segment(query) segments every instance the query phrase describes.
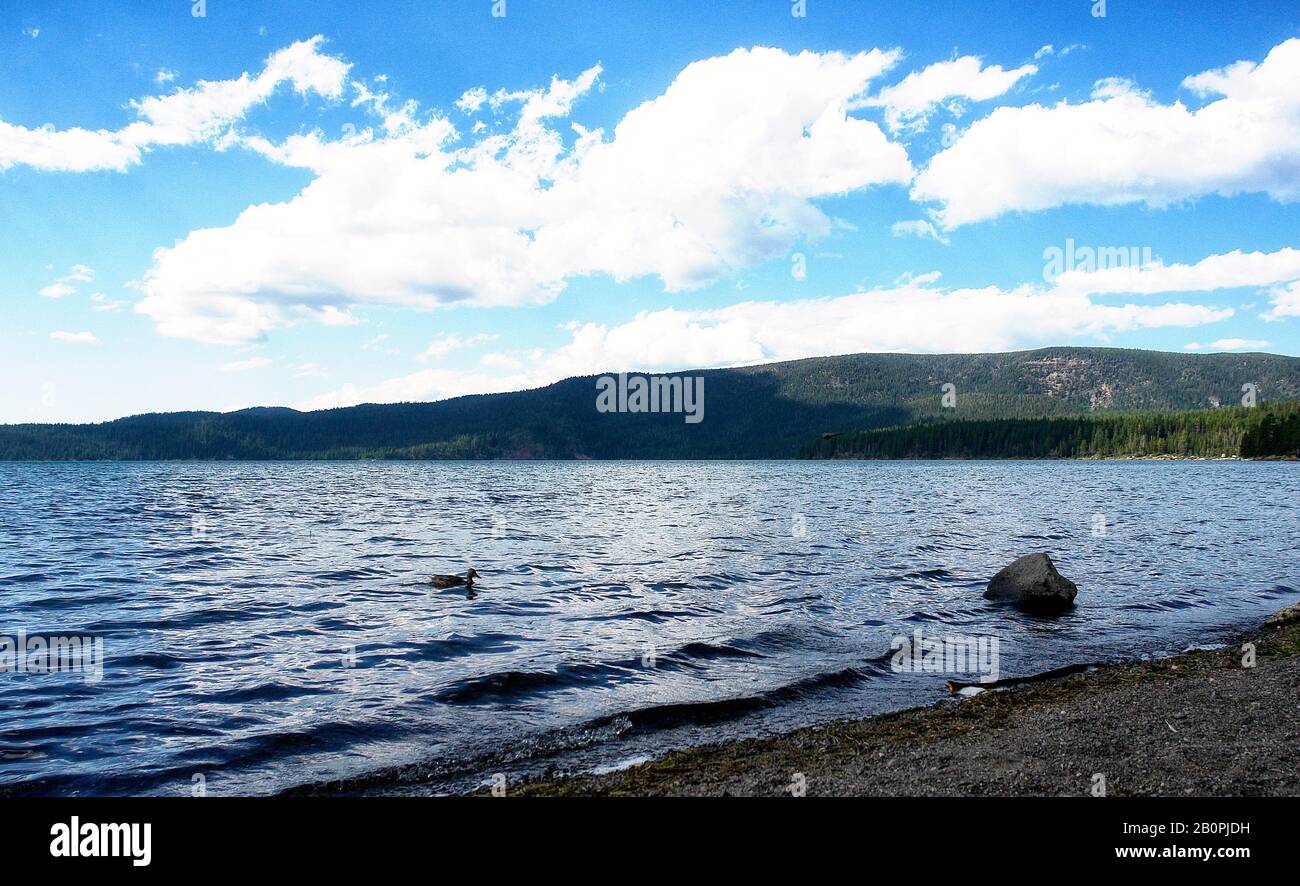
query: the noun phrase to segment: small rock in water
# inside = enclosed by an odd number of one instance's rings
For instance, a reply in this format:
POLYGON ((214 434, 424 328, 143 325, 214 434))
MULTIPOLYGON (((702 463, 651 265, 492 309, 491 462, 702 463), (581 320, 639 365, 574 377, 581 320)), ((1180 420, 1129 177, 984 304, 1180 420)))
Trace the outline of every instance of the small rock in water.
POLYGON ((1023 610, 1039 612, 1058 612, 1072 606, 1078 591, 1077 586, 1058 572, 1047 553, 1036 553, 1020 557, 997 573, 989 583, 984 596, 990 599, 1015 603, 1023 610))

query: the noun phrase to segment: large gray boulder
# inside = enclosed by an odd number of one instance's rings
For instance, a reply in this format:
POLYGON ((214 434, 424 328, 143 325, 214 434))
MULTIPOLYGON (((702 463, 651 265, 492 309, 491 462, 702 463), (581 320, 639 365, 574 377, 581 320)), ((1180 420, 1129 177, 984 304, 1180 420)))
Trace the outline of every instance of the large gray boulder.
POLYGON ((1058 572, 1047 553, 1035 553, 1020 557, 997 573, 988 584, 984 596, 989 599, 1016 603, 1022 610, 1052 613, 1071 607, 1078 592, 1077 586, 1058 572))

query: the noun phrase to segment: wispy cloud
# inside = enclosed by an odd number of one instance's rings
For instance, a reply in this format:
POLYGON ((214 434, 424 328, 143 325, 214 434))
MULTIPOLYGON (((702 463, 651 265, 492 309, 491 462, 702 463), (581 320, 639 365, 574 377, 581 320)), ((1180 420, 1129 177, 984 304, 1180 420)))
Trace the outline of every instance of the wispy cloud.
POLYGON ((265 357, 255 357, 239 361, 236 361, 224 364, 220 367, 220 371, 224 373, 236 373, 243 372, 265 368, 271 365, 273 361, 269 358, 265 357))
POLYGON ((1184 346, 1186 350, 1238 351, 1242 350, 1259 351, 1267 349, 1271 344, 1267 341, 1261 340, 1234 338, 1226 338, 1217 340, 1207 345, 1193 342, 1184 346))
POLYGON ((297 379, 316 378, 324 378, 328 377, 330 373, 328 369, 317 363, 310 362, 297 364, 291 367, 293 378, 297 379))
POLYGON ((915 237, 923 239, 931 239, 946 245, 950 242, 947 237, 940 233, 934 224, 927 220, 919 219, 895 222, 890 228, 892 236, 899 237, 915 237))
POLYGON ((449 335, 443 335, 434 339, 426 349, 416 359, 423 362, 442 359, 454 351, 473 347, 494 340, 497 336, 489 334, 478 334, 466 337, 461 337, 449 335))
POLYGON ((234 80, 204 81, 194 87, 129 102, 139 119, 117 130, 30 128, 0 120, 0 172, 18 164, 49 171, 80 172, 94 170, 123 170, 141 161, 143 153, 155 147, 187 145, 214 139, 252 107, 268 99, 281 83, 290 83, 299 94, 313 92, 331 99, 341 95, 349 66, 340 59, 320 53, 321 36, 292 45, 269 56, 261 73, 254 77, 246 73, 234 80))
POLYGON ((76 283, 91 282, 94 278, 94 270, 88 266, 82 264, 72 265, 67 274, 59 278, 54 282, 42 288, 38 293, 41 297, 58 299, 77 292, 76 283))
POLYGON ((954 112, 960 112, 964 101, 986 101, 1003 95, 1019 81, 1036 73, 1038 68, 1031 64, 1007 71, 998 65, 984 66, 980 58, 973 56, 965 56, 948 61, 939 62, 910 74, 897 84, 885 88, 877 95, 861 103, 866 106, 879 106, 885 108, 887 125, 894 132, 923 130, 930 114, 942 104, 947 103, 954 112))
POLYGON ((92 303, 92 309, 98 312, 118 312, 125 306, 126 302, 110 300, 103 292, 94 292, 89 295, 89 298, 92 303))
POLYGON ((67 343, 78 344, 98 344, 99 340, 92 332, 88 331, 73 332, 60 330, 51 332, 48 336, 53 340, 67 343))

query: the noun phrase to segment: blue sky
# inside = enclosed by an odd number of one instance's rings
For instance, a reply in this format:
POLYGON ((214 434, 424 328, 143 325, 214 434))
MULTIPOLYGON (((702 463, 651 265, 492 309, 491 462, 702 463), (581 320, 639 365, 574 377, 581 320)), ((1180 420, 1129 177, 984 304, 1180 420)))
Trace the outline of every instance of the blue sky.
POLYGON ((1106 2, 1003 3, 869 3, 808 0, 802 18, 787 0, 718 4, 507 0, 502 18, 491 1, 385 3, 382 12, 346 3, 208 1, 197 18, 191 0, 145 4, 29 3, 0 10, 0 280, 0 367, 12 381, 0 394, 0 421, 86 421, 150 411, 278 405, 313 408, 535 386, 575 374, 624 369, 671 370, 863 351, 979 351, 1090 343, 1180 351, 1255 350, 1300 355, 1300 17, 1294 4, 1106 2), (1074 262, 1047 280, 1045 255, 1074 241, 1074 262))

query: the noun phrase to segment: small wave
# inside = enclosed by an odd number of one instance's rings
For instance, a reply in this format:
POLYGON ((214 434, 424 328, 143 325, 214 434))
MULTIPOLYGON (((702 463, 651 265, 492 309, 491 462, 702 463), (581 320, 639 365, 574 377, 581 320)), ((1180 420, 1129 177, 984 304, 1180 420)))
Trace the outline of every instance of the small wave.
POLYGON ((49 757, 50 745, 20 745, 0 744, 0 761, 7 762, 17 762, 39 760, 49 757))
POLYGON ((304 696, 324 694, 328 691, 322 688, 283 683, 275 681, 269 681, 258 685, 204 693, 195 697, 205 702, 224 704, 235 704, 265 701, 275 701, 304 696))
POLYGON ((598 776, 616 773, 651 761, 653 757, 647 754, 643 754, 617 761, 615 763, 599 766, 586 770, 586 774, 598 776))
POLYGON ((525 565, 528 570, 533 570, 543 572, 575 572, 578 570, 572 564, 564 563, 529 563, 525 565))
POLYGON ((390 576, 391 574, 388 570, 375 568, 355 568, 314 573, 311 577, 320 581, 333 582, 349 582, 390 576))
POLYGON ((84 608, 94 606, 120 603, 130 599, 128 595, 118 594, 76 595, 76 589, 64 588, 60 596, 40 599, 29 601, 23 604, 25 608, 54 611, 84 608))
POLYGON ((178 668, 190 661, 192 659, 158 652, 152 653, 140 653, 112 658, 110 663, 115 668, 123 667, 168 670, 178 668))
POLYGON ((939 578, 944 579, 953 577, 953 575, 949 570, 938 567, 933 568, 909 571, 898 577, 904 579, 918 579, 939 578))
POLYGON ((656 624, 679 619, 685 619, 693 617, 690 613, 659 609, 649 610, 641 610, 631 609, 603 615, 585 616, 575 617, 570 620, 577 621, 598 622, 631 620, 648 622, 656 624))
POLYGON ((741 642, 719 643, 692 641, 669 652, 656 654, 652 663, 647 657, 635 656, 613 661, 566 664, 549 671, 511 670, 469 678, 452 684, 434 694, 434 700, 452 704, 478 704, 500 699, 517 699, 580 686, 608 686, 651 678, 654 671, 683 669, 696 671, 706 662, 733 659, 762 659, 765 655, 742 647, 741 642))
POLYGON ((862 665, 813 675, 774 689, 751 695, 703 701, 658 705, 611 714, 589 721, 589 728, 600 728, 612 725, 620 726, 621 733, 637 730, 661 730, 685 726, 705 726, 736 719, 751 713, 794 700, 828 688, 843 688, 858 685, 870 678, 888 672, 882 664, 871 662, 862 665))
POLYGON ((100 621, 87 626, 84 630, 91 632, 163 630, 170 630, 209 625, 257 620, 264 617, 264 613, 250 609, 244 610, 214 608, 198 610, 171 618, 139 620, 100 621))
POLYGON ((601 684, 608 685, 631 677, 630 668, 606 664, 565 665, 552 671, 533 671, 511 670, 461 680, 433 694, 434 700, 452 704, 480 704, 502 698, 515 699, 539 694, 555 689, 569 688, 581 685, 601 684))
POLYGON ((815 603, 823 600, 823 595, 819 593, 809 593, 795 596, 782 597, 772 601, 762 604, 763 608, 767 609, 804 603, 815 603))
POLYGON ((516 651, 525 638, 518 635, 499 633, 485 633, 469 636, 456 635, 416 645, 400 658, 409 660, 430 661, 446 661, 481 654, 496 654, 516 651))
POLYGON ((816 648, 818 639, 831 639, 837 636, 836 632, 816 625, 788 625, 756 633, 752 637, 732 639, 731 643, 739 648, 767 653, 778 653, 794 650, 805 652, 811 648, 816 648))
POLYGON ((298 612, 314 612, 334 610, 340 608, 344 608, 349 604, 338 601, 321 600, 299 606, 289 607, 291 611, 298 612))
POLYGON ((693 642, 687 644, 668 656, 669 658, 678 657, 709 660, 733 658, 765 658, 762 654, 725 644, 714 644, 702 642, 693 642))
POLYGON ((1117 608, 1121 610, 1132 611, 1178 611, 1193 608, 1203 607, 1209 605, 1207 599, 1209 592, 1203 589, 1189 588, 1164 598, 1120 604, 1117 608))

